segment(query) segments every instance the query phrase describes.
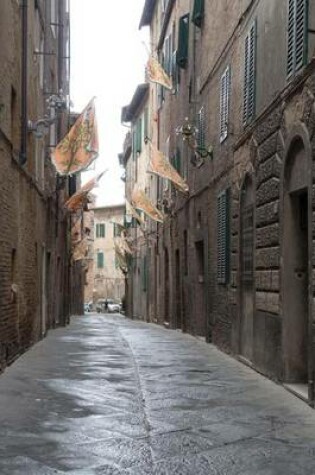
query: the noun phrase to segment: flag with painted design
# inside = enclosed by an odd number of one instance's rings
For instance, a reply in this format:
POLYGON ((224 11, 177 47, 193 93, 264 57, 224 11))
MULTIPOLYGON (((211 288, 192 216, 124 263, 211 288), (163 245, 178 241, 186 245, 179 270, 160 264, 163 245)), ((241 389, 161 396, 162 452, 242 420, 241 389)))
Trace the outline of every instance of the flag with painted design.
POLYGON ((89 167, 94 160, 98 157, 99 147, 97 125, 94 97, 79 116, 67 135, 61 140, 52 153, 52 161, 58 174, 64 176, 71 175, 82 171, 89 167))

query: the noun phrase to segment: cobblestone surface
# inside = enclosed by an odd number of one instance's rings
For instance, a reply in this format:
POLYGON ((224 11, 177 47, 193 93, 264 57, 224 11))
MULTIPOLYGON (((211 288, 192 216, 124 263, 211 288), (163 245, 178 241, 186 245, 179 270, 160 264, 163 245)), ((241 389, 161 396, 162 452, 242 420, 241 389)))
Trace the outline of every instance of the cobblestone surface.
POLYGON ((151 325, 131 321, 119 316, 91 315, 73 318, 70 327, 53 331, 12 366, 0 377, 0 475, 58 474, 113 475, 119 474, 140 475, 154 474, 165 475, 255 475, 315 475, 315 412, 284 389, 259 375, 216 349, 190 336, 151 325))

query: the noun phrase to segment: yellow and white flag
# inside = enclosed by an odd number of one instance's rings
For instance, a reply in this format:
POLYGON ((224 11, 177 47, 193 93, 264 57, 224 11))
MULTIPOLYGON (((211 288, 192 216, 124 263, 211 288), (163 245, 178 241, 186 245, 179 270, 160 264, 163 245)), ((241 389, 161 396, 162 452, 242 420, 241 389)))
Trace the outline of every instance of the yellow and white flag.
POLYGON ((165 155, 150 144, 151 154, 149 165, 147 172, 150 173, 155 174, 163 178, 170 180, 175 185, 177 189, 186 194, 189 193, 189 189, 188 185, 184 179, 180 175, 167 159, 165 155))
POLYGON ((69 175, 77 173, 85 169, 98 157, 99 149, 97 125, 94 100, 93 98, 80 115, 68 133, 55 148, 52 153, 52 161, 59 175, 69 175))
POLYGON ((72 259, 75 261, 83 260, 87 258, 89 249, 87 238, 84 238, 76 244, 73 249, 72 254, 72 259))
POLYGON ((143 190, 139 189, 134 189, 133 193, 132 194, 132 204, 138 209, 142 210, 147 216, 153 220, 158 222, 163 223, 164 219, 164 215, 154 206, 146 195, 143 190))
POLYGON ((173 88, 172 81, 159 62, 152 56, 150 56, 150 57, 147 64, 147 68, 148 78, 150 82, 156 83, 170 90, 174 89, 173 88))
POLYGON ((83 208, 87 198, 88 194, 97 186, 98 186, 99 181, 105 172, 104 170, 103 172, 99 174, 95 177, 87 182, 86 184, 81 187, 81 189, 71 196, 65 204, 65 207, 70 211, 75 211, 81 208, 83 208))
POLYGON ((124 237, 116 237, 115 236, 114 241, 115 248, 119 248, 123 254, 124 253, 131 255, 133 254, 133 252, 129 244, 124 237))
POLYGON ((142 217, 130 203, 127 199, 125 200, 126 204, 126 215, 128 216, 132 216, 140 225, 144 225, 145 223, 142 217))

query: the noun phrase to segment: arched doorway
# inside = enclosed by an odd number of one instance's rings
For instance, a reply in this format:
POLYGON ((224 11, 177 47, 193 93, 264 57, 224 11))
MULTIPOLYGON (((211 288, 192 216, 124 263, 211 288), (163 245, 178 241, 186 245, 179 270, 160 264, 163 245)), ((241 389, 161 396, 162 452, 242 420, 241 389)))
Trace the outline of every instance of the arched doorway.
POLYGON ((283 335, 284 357, 284 377, 286 382, 291 383, 307 384, 308 378, 308 332, 309 310, 309 277, 308 262, 309 258, 308 217, 309 187, 308 188, 309 174, 308 158, 302 138, 295 138, 290 147, 287 156, 284 173, 283 208, 283 258, 282 279, 283 301, 283 335))
POLYGON ((253 333, 254 311, 254 223, 254 188, 252 179, 248 174, 244 181, 241 191, 241 217, 240 256, 241 260, 240 264, 241 274, 240 284, 241 292, 241 308, 240 331, 240 355, 252 362, 253 352, 253 333))

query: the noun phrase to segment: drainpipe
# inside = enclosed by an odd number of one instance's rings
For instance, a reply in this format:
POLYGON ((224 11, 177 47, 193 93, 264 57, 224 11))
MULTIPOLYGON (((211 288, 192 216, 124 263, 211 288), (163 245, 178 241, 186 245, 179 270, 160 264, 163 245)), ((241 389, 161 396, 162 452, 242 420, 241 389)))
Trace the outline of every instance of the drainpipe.
POLYGON ((21 137, 20 146, 19 161, 21 165, 25 164, 27 160, 27 135, 28 131, 27 120, 27 49, 28 17, 28 0, 21 0, 22 16, 22 33, 21 56, 21 137))

